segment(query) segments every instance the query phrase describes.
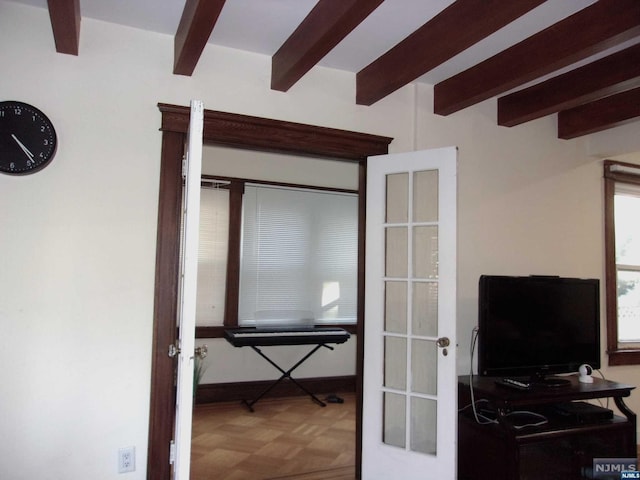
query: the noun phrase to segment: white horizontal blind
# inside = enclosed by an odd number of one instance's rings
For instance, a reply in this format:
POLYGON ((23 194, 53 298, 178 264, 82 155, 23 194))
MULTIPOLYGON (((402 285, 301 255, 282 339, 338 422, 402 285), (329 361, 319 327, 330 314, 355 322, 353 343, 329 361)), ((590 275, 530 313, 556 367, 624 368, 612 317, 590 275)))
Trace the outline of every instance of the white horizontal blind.
POLYGON ((257 317, 283 321, 296 320, 297 312, 311 312, 315 323, 355 323, 357 291, 357 252, 358 200, 356 195, 331 192, 246 185, 243 203, 242 259, 240 276, 239 325, 254 325, 257 317))
POLYGON ((229 190, 205 186, 201 190, 200 227, 199 237, 196 321, 196 326, 216 326, 223 325, 225 301, 225 294, 229 223, 229 190))

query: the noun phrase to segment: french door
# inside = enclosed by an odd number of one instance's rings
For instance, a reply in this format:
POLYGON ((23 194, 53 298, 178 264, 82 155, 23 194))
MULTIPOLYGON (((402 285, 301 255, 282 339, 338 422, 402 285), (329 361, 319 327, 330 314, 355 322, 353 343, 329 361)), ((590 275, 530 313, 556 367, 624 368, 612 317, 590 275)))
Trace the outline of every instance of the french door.
POLYGON ((197 264, 199 229, 200 191, 202 155, 204 106, 201 101, 193 100, 191 104, 189 130, 183 169, 184 184, 183 193, 183 235, 181 247, 180 289, 178 299, 178 343, 170 352, 178 356, 175 429, 172 458, 173 466, 173 480, 189 480, 192 424, 195 338, 196 295, 197 289, 197 264))
POLYGON ((457 149, 452 147, 426 151, 370 157, 367 164, 367 206, 365 315, 363 401, 362 480, 415 479, 453 480, 455 476, 457 403, 456 356, 456 206, 457 149))

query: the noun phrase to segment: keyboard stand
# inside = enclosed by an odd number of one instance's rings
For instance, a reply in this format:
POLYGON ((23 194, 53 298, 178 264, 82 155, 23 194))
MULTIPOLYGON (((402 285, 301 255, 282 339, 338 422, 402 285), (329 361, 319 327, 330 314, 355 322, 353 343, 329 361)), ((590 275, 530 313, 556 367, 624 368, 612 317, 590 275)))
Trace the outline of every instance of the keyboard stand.
POLYGON ((292 372, 302 364, 318 350, 323 347, 333 350, 334 348, 323 343, 318 344, 294 365, 286 371, 278 365, 266 355, 256 345, 249 345, 255 351, 263 358, 278 370, 282 375, 251 401, 243 400, 242 403, 252 412, 254 412, 253 406, 270 391, 285 379, 289 379, 294 384, 301 390, 311 397, 314 402, 323 407, 327 405, 319 399, 319 398, 298 382, 291 376, 292 372))

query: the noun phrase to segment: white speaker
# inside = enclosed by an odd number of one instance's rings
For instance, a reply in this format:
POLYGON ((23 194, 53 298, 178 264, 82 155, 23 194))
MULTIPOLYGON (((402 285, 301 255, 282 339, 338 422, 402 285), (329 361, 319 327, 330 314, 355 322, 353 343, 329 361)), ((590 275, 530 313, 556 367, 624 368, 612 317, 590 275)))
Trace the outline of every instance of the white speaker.
POLYGON ((580 383, 593 383, 593 378, 591 375, 593 371, 592 367, 588 364, 584 364, 579 367, 579 379, 578 379, 580 383))

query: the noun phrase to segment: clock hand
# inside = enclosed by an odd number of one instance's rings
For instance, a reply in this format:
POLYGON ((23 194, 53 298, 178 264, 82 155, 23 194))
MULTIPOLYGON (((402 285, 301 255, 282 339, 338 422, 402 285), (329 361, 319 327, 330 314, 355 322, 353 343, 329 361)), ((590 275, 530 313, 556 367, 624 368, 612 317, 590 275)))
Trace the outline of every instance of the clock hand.
POLYGON ((30 160, 34 160, 34 156, 22 142, 13 134, 11 134, 11 136, 18 144, 25 154, 30 160))

